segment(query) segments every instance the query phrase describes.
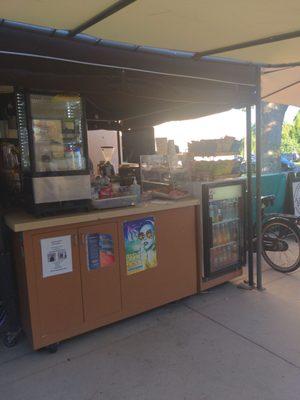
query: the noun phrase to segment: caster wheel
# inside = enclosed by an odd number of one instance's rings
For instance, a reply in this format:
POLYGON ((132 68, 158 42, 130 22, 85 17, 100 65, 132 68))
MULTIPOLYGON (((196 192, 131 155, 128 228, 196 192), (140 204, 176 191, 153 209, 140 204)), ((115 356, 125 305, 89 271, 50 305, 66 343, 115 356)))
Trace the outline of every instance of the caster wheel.
POLYGON ((18 337, 20 332, 15 332, 13 333, 7 333, 4 335, 3 342, 4 346, 8 347, 6 348, 11 348, 15 346, 16 345, 18 341, 18 337))
POLYGON ((47 346, 46 348, 50 354, 53 354, 57 352, 59 345, 59 343, 54 343, 52 344, 47 346))

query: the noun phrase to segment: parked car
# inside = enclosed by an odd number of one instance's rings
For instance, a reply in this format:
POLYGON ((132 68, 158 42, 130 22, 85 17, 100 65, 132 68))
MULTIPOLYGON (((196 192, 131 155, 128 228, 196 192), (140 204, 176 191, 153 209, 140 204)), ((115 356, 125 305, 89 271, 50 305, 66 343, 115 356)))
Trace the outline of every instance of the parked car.
MULTIPOLYGON (((281 170, 284 171, 294 171, 298 170, 298 168, 295 164, 293 160, 288 158, 286 155, 282 155, 280 156, 281 170)), ((254 155, 251 156, 252 172, 255 172, 256 168, 256 156, 254 155)), ((241 171, 242 173, 246 173, 247 169, 246 159, 241 162, 241 171)))
POLYGON ((285 155, 281 155, 280 157, 281 167, 283 171, 292 171, 296 169, 296 166, 292 160, 288 159, 285 155))

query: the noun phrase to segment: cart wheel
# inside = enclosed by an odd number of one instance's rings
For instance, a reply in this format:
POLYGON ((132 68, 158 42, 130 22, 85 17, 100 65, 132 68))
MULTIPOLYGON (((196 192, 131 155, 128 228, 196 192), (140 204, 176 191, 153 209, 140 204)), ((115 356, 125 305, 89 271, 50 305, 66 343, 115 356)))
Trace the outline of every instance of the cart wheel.
POLYGON ((46 348, 50 354, 53 354, 57 352, 59 346, 59 342, 58 342, 47 346, 46 348))
POLYGON ((15 346, 17 344, 20 331, 16 331, 18 332, 9 332, 5 334, 3 339, 3 343, 6 347, 11 348, 15 346))

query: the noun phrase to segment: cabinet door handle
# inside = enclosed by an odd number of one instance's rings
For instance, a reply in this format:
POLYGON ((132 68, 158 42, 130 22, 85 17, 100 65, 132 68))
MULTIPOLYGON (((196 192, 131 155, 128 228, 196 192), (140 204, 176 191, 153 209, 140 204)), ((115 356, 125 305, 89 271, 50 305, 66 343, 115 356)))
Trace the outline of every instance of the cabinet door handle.
POLYGON ((86 240, 86 236, 87 235, 83 234, 81 236, 81 243, 84 247, 86 240))

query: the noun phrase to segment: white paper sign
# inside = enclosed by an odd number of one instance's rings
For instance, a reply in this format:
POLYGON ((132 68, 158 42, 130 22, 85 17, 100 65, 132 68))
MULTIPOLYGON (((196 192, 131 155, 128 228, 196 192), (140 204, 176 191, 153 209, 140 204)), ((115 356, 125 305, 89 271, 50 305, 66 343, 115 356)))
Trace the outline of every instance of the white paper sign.
POLYGON ((294 212, 295 216, 300 216, 300 182, 293 182, 293 196, 294 212))
POLYGON ((71 235, 66 235, 68 236, 63 236, 50 238, 41 240, 42 266, 43 278, 66 273, 72 272, 72 258, 71 235))

